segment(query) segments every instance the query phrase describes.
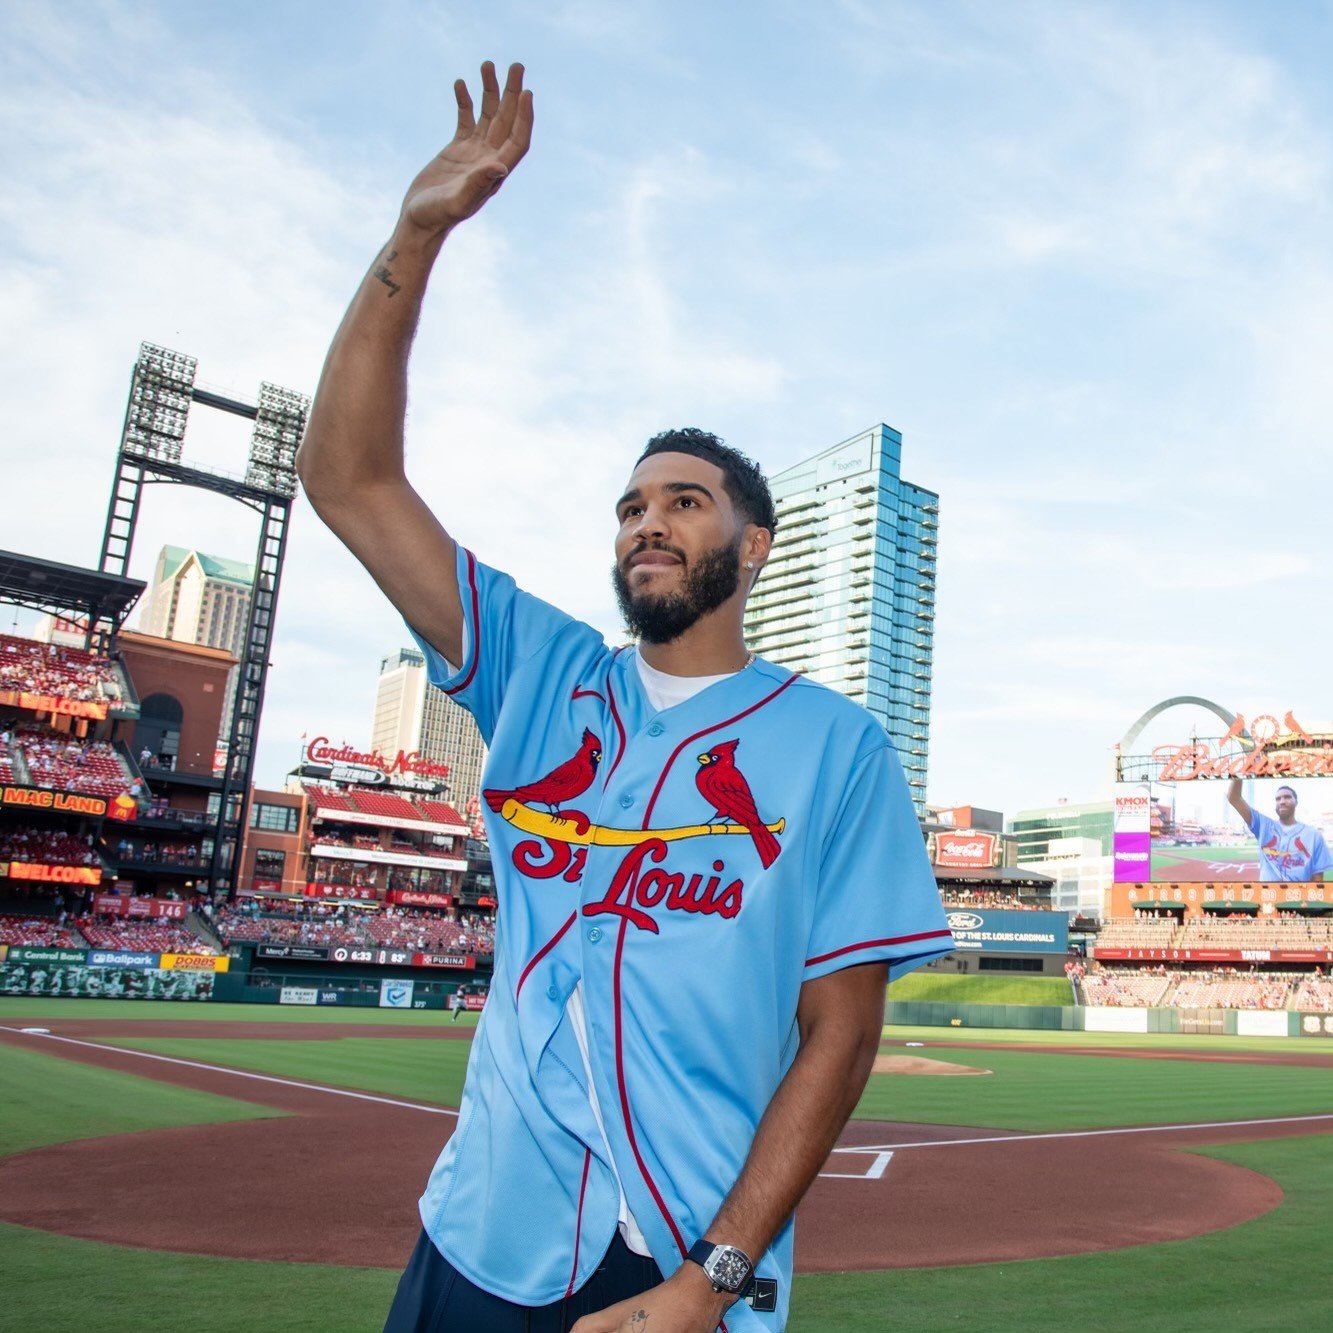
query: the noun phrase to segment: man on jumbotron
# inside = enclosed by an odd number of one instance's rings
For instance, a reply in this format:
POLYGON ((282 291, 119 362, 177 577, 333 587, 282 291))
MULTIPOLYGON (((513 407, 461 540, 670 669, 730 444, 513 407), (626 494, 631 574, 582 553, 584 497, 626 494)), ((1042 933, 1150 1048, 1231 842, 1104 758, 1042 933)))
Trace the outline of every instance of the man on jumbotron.
POLYGON ((657 435, 640 454, 614 512, 614 587, 637 647, 610 649, 597 632, 530 594, 455 542, 408 482, 403 455, 407 362, 428 279, 447 236, 498 191, 529 149, 534 108, 519 65, 511 67, 503 94, 488 61, 478 112, 460 79, 456 137, 411 183, 390 238, 362 281, 329 352, 297 466, 311 503, 402 613, 427 658, 432 682, 472 712, 490 748, 484 794, 498 896, 495 966, 487 1009, 473 1044, 459 1118, 420 1200, 421 1236, 399 1284, 386 1329, 512 1333, 687 1333, 783 1329, 791 1292, 794 1213, 863 1091, 881 1036, 885 982, 952 947, 905 781, 886 733, 870 714, 838 694, 748 652, 742 634, 744 604, 767 559, 777 524, 771 494, 755 463, 708 433, 690 428, 657 435))

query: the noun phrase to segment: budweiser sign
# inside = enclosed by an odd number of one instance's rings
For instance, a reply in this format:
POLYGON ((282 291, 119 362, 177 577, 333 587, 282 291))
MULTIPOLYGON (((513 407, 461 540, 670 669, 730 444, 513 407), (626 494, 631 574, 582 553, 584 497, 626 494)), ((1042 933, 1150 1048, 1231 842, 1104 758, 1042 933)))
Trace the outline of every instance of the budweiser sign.
POLYGON ((1215 778, 1284 778, 1333 776, 1333 749, 1303 749, 1286 747, 1312 744, 1312 738, 1288 711, 1282 724, 1270 715, 1256 716, 1248 727, 1243 715, 1237 716, 1226 735, 1216 745, 1202 740, 1179 746, 1158 746, 1153 749, 1153 758, 1161 765, 1158 780, 1165 782, 1215 778), (1228 743, 1245 735, 1248 730, 1252 747, 1239 753, 1221 753, 1228 743), (1275 748, 1280 740, 1284 748, 1275 748))
POLYGON ((400 749, 392 761, 376 751, 359 752, 347 745, 333 747, 327 737, 319 737, 309 743, 306 753, 308 763, 351 766, 374 769, 387 774, 408 773, 423 777, 448 778, 449 765, 425 758, 417 751, 408 752, 400 749))
POLYGON ((995 865, 999 834, 987 832, 968 831, 942 832, 936 835, 934 860, 937 866, 949 868, 983 867, 988 868, 995 865))

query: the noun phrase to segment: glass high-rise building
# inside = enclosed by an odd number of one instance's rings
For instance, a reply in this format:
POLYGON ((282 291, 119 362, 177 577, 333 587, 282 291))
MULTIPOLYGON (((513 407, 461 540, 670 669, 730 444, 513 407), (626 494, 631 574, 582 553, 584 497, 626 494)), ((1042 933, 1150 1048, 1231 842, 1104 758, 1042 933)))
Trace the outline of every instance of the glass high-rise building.
POLYGON ((830 686, 867 708, 885 728, 898 750, 919 814, 924 817, 928 760, 939 506, 938 495, 901 479, 901 433, 882 424, 769 478, 778 513, 778 531, 772 555, 748 602, 744 629, 751 648, 760 655, 830 686))

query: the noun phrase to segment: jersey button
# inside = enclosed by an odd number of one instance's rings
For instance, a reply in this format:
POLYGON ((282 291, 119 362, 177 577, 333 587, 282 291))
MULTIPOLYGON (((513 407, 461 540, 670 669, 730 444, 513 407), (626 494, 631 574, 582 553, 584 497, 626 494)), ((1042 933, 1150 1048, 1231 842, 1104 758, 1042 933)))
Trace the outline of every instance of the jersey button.
POLYGON ((620 806, 625 809, 629 809, 634 803, 634 796, 628 793, 620 795, 619 802, 620 806))
POLYGON ((652 737, 659 737, 664 733, 665 727, 659 722, 655 721, 647 727, 647 734, 652 737))
POLYGON ((597 926, 593 926, 587 932, 587 937, 588 941, 595 944, 600 941, 603 935, 601 928, 597 926))
POLYGON ((548 998, 555 1001, 559 996, 559 992, 557 987, 553 985, 548 987, 547 992, 548 998))

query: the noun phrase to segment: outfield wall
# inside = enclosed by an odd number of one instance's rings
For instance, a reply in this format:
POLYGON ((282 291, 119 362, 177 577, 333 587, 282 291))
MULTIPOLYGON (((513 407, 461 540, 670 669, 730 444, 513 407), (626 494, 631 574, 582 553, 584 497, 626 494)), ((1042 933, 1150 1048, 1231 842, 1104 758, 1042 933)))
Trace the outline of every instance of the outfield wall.
POLYGON ((1304 1013, 1291 1011, 1213 1010, 1162 1008, 998 1005, 937 1002, 886 1001, 884 1022, 890 1026, 1099 1032, 1103 1033, 1289 1037, 1319 1037, 1333 1040, 1333 1013, 1304 1013))

